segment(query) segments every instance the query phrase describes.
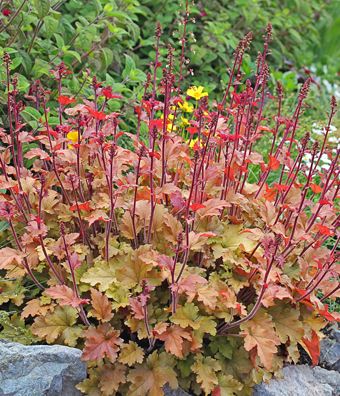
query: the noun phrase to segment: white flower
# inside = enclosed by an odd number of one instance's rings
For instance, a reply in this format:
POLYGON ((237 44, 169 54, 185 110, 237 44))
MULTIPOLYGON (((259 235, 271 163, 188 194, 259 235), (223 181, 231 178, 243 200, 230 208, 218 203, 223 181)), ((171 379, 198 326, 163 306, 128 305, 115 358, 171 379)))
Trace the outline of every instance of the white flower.
POLYGON ((338 138, 335 136, 331 136, 328 140, 329 143, 333 143, 338 144, 340 143, 340 138, 338 138))

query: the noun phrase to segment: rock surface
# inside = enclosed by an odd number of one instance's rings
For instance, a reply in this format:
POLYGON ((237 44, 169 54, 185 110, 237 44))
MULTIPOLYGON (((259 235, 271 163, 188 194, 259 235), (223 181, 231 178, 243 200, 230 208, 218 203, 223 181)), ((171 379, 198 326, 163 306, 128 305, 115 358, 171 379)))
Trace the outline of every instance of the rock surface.
POLYGON ((43 345, 35 346, 27 346, 16 343, 0 340, 0 396, 78 396, 82 394, 74 386, 86 377, 86 365, 80 360, 81 352, 80 350, 73 348, 56 345, 50 346, 43 345))
POLYGON ((322 340, 320 344, 320 351, 321 349, 320 358, 320 365, 328 369, 335 370, 340 372, 340 331, 337 325, 333 325, 329 333, 328 337, 322 340))
MULTIPOLYGON (((0 340, 0 396, 80 396, 81 394, 74 386, 86 378, 86 365, 80 360, 81 350, 57 345, 51 346, 26 346, 16 343, 0 340)), ((253 395, 258 396, 316 396, 335 396, 340 395, 340 372, 317 367, 312 367, 305 365, 288 366, 283 369, 284 378, 271 380, 268 384, 263 383, 255 387, 253 395)), ((339 342, 340 332, 336 327, 329 338, 324 340, 321 350, 321 362, 328 367, 339 369, 339 348, 339 342)), ((182 389, 173 390, 167 386, 164 388, 165 396, 191 396, 182 389)))
POLYGON ((187 392, 180 388, 179 388, 175 390, 171 389, 167 384, 163 389, 164 391, 164 395, 167 396, 190 396, 187 392))
POLYGON ((288 366, 283 369, 284 379, 280 380, 278 379, 272 380, 267 384, 263 383, 255 387, 254 396, 325 396, 336 396, 340 394, 340 374, 335 371, 331 371, 318 367, 312 367, 305 365, 299 365, 295 366, 288 366))

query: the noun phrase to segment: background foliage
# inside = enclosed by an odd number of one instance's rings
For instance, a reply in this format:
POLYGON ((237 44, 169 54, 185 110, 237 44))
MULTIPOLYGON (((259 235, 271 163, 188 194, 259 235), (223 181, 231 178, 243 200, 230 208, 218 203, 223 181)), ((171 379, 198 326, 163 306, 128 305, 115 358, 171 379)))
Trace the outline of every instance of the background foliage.
MULTIPOLYGON (((133 84, 145 78, 144 70, 153 57, 154 30, 157 20, 165 29, 162 39, 164 43, 170 42, 178 49, 183 27, 182 20, 185 8, 184 0, 93 0, 89 1, 75 0, 16 0, 2 2, 0 37, 1 53, 5 49, 13 54, 13 68, 20 76, 20 88, 26 90, 30 79, 45 78, 52 66, 63 61, 76 72, 68 88, 75 93, 81 87, 76 75, 85 73, 88 67, 96 72, 102 78, 128 81, 133 84)), ((282 77, 287 89, 294 89, 299 75, 291 70, 293 64, 299 69, 304 66, 314 65, 318 74, 326 74, 328 80, 334 81, 339 70, 339 48, 336 43, 340 33, 340 18, 336 16, 336 10, 340 5, 339 0, 328 1, 312 0, 285 0, 280 2, 273 0, 213 0, 208 2, 199 1, 194 5, 189 1, 190 20, 187 28, 190 64, 195 74, 193 80, 209 86, 210 90, 218 87, 219 81, 227 78, 226 65, 230 64, 231 56, 239 40, 249 30, 253 31, 255 38, 250 55, 256 55, 261 46, 263 30, 267 22, 271 20, 274 30, 274 37, 270 63, 278 69, 273 78, 282 77)), ((242 70, 250 76, 253 65, 248 56, 242 70)))

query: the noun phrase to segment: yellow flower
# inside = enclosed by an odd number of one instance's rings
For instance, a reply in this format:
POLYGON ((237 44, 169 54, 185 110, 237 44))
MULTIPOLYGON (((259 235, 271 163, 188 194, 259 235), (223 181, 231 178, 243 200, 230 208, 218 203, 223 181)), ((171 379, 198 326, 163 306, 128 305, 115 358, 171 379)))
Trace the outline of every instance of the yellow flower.
POLYGON ((183 112, 192 113, 194 108, 193 105, 186 101, 182 102, 184 103, 180 103, 179 101, 178 105, 179 107, 183 112))
POLYGON ((189 120, 187 118, 183 117, 181 117, 181 122, 182 120, 181 125, 181 126, 185 126, 184 127, 188 125, 189 125, 189 120))
POLYGON ((74 149, 73 144, 76 144, 78 143, 78 131, 74 130, 72 131, 70 131, 67 135, 67 139, 69 139, 72 143, 72 144, 68 144, 68 149, 74 149))
POLYGON ((167 130, 168 132, 175 131, 176 131, 177 127, 170 122, 168 122, 167 125, 167 130))
POLYGON ((74 143, 78 143, 78 131, 74 130, 72 131, 70 131, 67 135, 67 139, 71 140, 74 143))
POLYGON ((195 87, 197 86, 191 86, 187 91, 187 95, 196 99, 197 100, 201 99, 203 97, 208 96, 208 94, 207 92, 203 92, 204 88, 203 86, 195 87))
POLYGON ((168 117, 169 120, 173 120, 174 119, 174 115, 173 114, 169 114, 168 117))
MULTIPOLYGON (((198 138, 194 138, 196 139, 191 139, 189 145, 189 147, 193 149, 196 143, 198 143, 198 138)), ((202 141, 200 141, 199 145, 202 149, 203 146, 202 141)))

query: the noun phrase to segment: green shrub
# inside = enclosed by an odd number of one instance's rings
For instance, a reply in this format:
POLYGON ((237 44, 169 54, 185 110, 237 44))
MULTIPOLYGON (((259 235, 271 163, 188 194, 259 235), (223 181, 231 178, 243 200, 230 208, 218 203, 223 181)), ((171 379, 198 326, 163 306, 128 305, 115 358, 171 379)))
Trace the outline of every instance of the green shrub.
MULTIPOLYGON (((2 2, 0 46, 13 54, 13 70, 22 75, 21 82, 22 86, 27 86, 27 79, 41 78, 49 74, 50 67, 64 61, 74 72, 82 74, 88 66, 105 81, 106 73, 120 82, 123 69, 133 67, 134 73, 122 77, 134 83, 143 80, 147 64, 152 57, 154 44, 153 33, 157 21, 164 25, 164 43, 171 42, 175 48, 180 48, 178 42, 182 34, 183 24, 181 24, 185 9, 185 2, 180 0, 171 1, 151 0, 97 0, 93 1, 71 0, 64 1, 40 0, 15 0, 11 2, 2 2), (9 15, 3 10, 10 10, 9 15)), ((339 30, 339 20, 333 18, 335 5, 331 5, 319 0, 275 1, 245 0, 225 1, 212 0, 208 2, 198 2, 196 6, 188 2, 190 18, 196 21, 187 25, 190 64, 196 74, 193 79, 210 86, 211 90, 219 86, 220 80, 227 80, 226 67, 239 39, 250 30, 254 33, 253 53, 255 56, 261 45, 264 25, 270 20, 274 28, 275 44, 271 51, 272 65, 288 70, 285 62, 290 61, 298 67, 325 62, 332 68, 328 73, 332 76, 337 65, 336 60, 329 59, 331 53, 336 47, 336 40, 339 30), (323 42, 321 43, 319 30, 321 30, 323 42)), ((251 76, 253 64, 250 57, 246 57, 242 71, 251 76)), ((74 93, 80 88, 76 77, 70 81, 70 88, 74 93)))

